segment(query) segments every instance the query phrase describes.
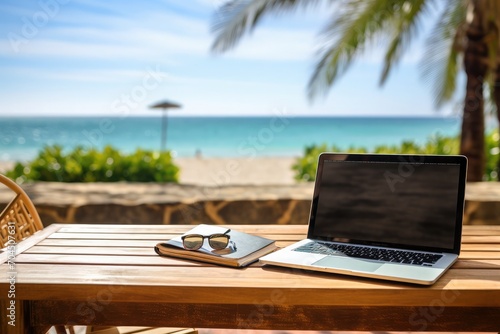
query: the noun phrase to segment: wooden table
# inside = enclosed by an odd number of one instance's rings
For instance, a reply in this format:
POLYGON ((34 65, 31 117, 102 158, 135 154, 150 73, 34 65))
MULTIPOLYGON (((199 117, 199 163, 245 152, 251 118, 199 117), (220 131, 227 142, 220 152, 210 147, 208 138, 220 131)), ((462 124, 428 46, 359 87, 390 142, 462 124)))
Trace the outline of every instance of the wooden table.
MULTIPOLYGON (((65 225, 55 224, 17 245, 18 255, 15 259, 15 285, 8 284, 9 271, 6 252, 0 254, 0 292, 2 303, 2 333, 41 333, 51 324, 82 324, 137 326, 146 325, 175 327, 281 329, 400 331, 500 331, 500 226, 465 226, 461 258, 435 285, 430 287, 263 266, 256 263, 245 269, 235 269, 156 256, 153 250, 155 244, 185 232, 193 226, 171 225, 65 225), (15 328, 6 324, 6 307, 10 301, 8 294, 11 287, 15 288, 15 328)), ((239 225, 232 228, 276 239, 280 247, 305 237, 306 226, 239 225)))

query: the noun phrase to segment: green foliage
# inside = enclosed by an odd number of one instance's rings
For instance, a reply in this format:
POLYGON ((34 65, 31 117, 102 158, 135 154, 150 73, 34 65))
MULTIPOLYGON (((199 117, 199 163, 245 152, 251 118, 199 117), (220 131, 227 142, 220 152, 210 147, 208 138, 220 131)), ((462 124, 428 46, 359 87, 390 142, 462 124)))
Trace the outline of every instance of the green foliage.
POLYGON ((117 150, 107 145, 102 151, 91 148, 78 147, 65 154, 61 146, 55 146, 46 146, 35 159, 25 164, 17 163, 12 170, 7 173, 9 177, 22 182, 27 180, 40 181, 79 182, 115 182, 120 181, 143 182, 177 182, 179 169, 173 162, 169 151, 160 153, 138 149, 135 153, 128 155, 123 155, 117 150))
POLYGON ((499 178, 500 170, 500 137, 498 128, 485 138, 486 154, 487 158, 486 162, 486 166, 485 179, 489 181, 496 181, 496 180, 500 181, 500 176, 499 178))
POLYGON ((339 151, 334 148, 330 150, 328 149, 326 144, 323 144, 319 146, 314 145, 306 147, 304 156, 298 158, 296 162, 292 167, 295 172, 295 179, 298 180, 310 181, 314 181, 317 167, 317 160, 320 153, 328 151, 339 151))
MULTIPOLYGON (((447 137, 437 134, 428 139, 427 143, 420 145, 412 141, 404 141, 399 145, 383 145, 377 146, 373 149, 372 153, 399 154, 429 154, 450 155, 459 153, 459 137, 447 137)), ((334 146, 329 147, 325 144, 309 146, 305 148, 304 156, 298 158, 292 167, 295 172, 295 179, 301 181, 314 181, 317 167, 317 160, 320 153, 325 152, 369 153, 368 149, 361 147, 351 147, 347 150, 343 150, 338 147, 334 146)), ((498 180, 500 159, 499 148, 499 136, 498 129, 486 136, 486 155, 487 159, 484 180, 490 181, 494 181, 498 180)))

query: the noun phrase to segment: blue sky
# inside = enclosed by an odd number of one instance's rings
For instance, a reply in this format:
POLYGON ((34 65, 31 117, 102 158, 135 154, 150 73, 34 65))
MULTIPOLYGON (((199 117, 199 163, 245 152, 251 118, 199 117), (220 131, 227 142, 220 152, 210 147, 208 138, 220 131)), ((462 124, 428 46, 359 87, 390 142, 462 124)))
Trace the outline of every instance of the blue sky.
POLYGON ((327 98, 310 103, 306 94, 306 85, 314 65, 317 34, 326 22, 329 13, 321 9, 269 18, 232 51, 222 55, 215 55, 210 52, 210 45, 213 40, 210 28, 215 9, 223 0, 163 0, 151 1, 47 0, 31 1, 3 0, 0 4, 0 65, 2 74, 0 84, 0 116, 59 115, 157 115, 157 111, 149 109, 150 104, 166 99, 182 103, 182 109, 169 112, 170 115, 272 115, 277 112, 298 115, 451 115, 452 104, 438 111, 433 107, 431 90, 421 78, 418 63, 423 52, 422 41, 417 41, 394 71, 384 87, 378 87, 382 54, 377 50, 365 55, 340 80, 330 91, 327 98))

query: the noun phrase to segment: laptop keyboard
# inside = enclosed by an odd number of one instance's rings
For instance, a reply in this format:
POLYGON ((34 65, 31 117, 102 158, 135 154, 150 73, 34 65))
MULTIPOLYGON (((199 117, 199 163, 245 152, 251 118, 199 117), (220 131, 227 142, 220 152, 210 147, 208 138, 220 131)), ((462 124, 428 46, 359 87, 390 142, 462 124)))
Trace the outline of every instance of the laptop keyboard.
POLYGON ((340 252, 347 256, 357 258, 383 261, 388 262, 409 264, 425 266, 430 266, 438 261, 443 255, 439 254, 425 253, 410 251, 397 250, 359 246, 338 244, 334 244, 323 242, 310 242, 293 250, 295 251, 327 255, 336 255, 340 252))

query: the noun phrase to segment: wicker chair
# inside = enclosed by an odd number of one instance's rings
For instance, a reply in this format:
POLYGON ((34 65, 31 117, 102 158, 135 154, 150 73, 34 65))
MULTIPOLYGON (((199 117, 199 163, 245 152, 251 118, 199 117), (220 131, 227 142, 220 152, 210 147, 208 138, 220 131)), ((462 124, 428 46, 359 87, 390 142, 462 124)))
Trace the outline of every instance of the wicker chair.
MULTIPOLYGON (((43 225, 34 204, 23 189, 13 181, 0 173, 0 183, 5 185, 12 190, 15 196, 7 205, 0 214, 0 249, 6 247, 9 239, 13 235, 9 233, 14 232, 15 242, 21 241, 43 229, 43 225), (10 224, 15 224, 16 229, 9 229, 10 224)), ((139 328, 135 327, 133 333, 180 333, 189 333, 193 334, 198 332, 194 329, 170 328, 153 328, 143 327, 139 328)), ((86 333, 107 334, 113 334, 132 333, 128 328, 126 327, 98 327, 88 326, 85 331, 86 333)), ((56 332, 58 334, 67 333, 64 326, 54 326, 48 333, 56 332)), ((67 327, 70 334, 77 332, 81 328, 67 327)))
POLYGON ((0 174, 0 183, 4 184, 14 192, 15 196, 0 214, 0 248, 4 248, 9 240, 9 236, 14 236, 16 242, 20 241, 34 234, 38 231, 43 229, 43 225, 37 212, 31 200, 21 187, 11 180, 3 175, 0 174), (8 225, 14 223, 17 228, 9 230, 8 225), (16 233, 13 235, 8 233, 10 232, 16 233))
MULTIPOLYGON (((0 183, 5 185, 14 193, 14 197, 0 213, 0 249, 6 247, 10 238, 14 237, 15 242, 21 241, 43 229, 43 225, 33 203, 23 189, 13 181, 0 173, 0 183), (8 229, 13 223, 16 229, 8 229)), ((54 326, 55 331, 58 333, 66 333, 65 326, 54 326)), ((70 334, 72 331, 70 328, 70 334)))

